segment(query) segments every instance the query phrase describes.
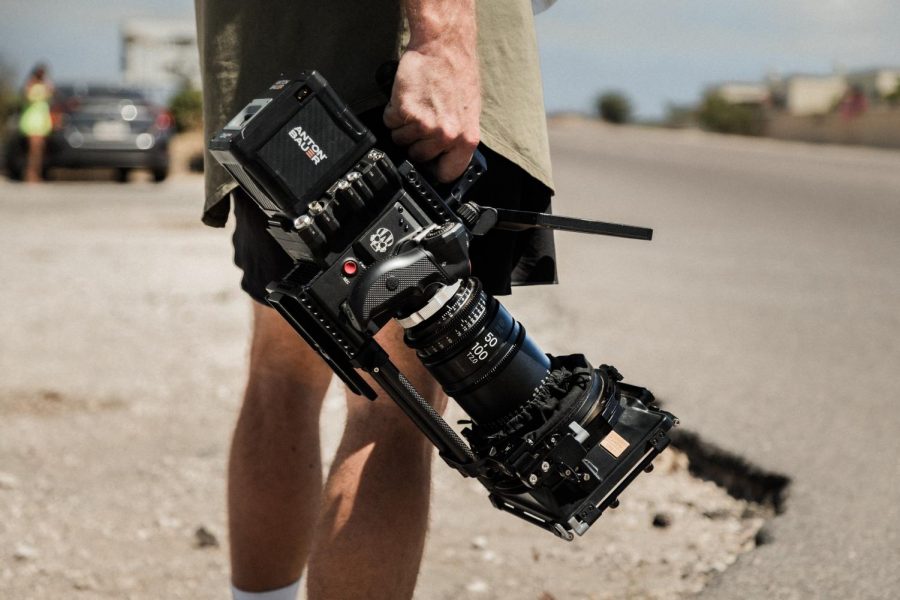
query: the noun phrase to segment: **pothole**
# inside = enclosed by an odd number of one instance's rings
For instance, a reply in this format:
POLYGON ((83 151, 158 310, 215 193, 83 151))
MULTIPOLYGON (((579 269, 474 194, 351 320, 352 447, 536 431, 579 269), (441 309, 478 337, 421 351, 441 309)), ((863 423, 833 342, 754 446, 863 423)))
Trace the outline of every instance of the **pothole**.
POLYGON ((766 541, 764 524, 784 509, 789 478, 767 471, 705 442, 695 434, 680 432, 673 439, 673 446, 658 457, 653 473, 640 476, 621 496, 621 507, 606 512, 585 535, 569 545, 482 509, 477 483, 464 494, 454 493, 460 482, 437 468, 436 494, 445 497, 436 509, 428 553, 415 598, 430 599, 456 598, 589 599, 678 599, 692 597, 745 553, 766 541))
POLYGON ((672 432, 672 446, 685 453, 689 460, 689 469, 692 474, 701 479, 711 481, 723 488, 733 497, 755 503, 780 515, 784 510, 790 479, 783 475, 768 471, 750 463, 742 457, 704 441, 696 434, 688 431, 677 430, 672 432))

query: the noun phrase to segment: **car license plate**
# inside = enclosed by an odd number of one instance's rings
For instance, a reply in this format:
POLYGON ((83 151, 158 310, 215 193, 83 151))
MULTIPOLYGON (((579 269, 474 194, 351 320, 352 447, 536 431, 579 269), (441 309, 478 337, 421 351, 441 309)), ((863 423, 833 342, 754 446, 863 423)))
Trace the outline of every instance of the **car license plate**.
POLYGON ((100 141, 120 141, 126 138, 130 130, 129 126, 125 123, 121 121, 101 121, 93 124, 93 134, 95 138, 100 141))

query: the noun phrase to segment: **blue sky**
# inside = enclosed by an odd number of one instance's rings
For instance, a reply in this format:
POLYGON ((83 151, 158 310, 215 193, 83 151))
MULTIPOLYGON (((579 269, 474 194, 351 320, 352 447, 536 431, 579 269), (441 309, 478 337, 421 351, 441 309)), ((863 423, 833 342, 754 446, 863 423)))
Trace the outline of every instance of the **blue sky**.
MULTIPOLYGON (((605 0, 562 0, 537 19, 548 111, 588 110, 599 90, 619 89, 631 96, 641 117, 661 116, 668 102, 688 103, 696 99, 707 84, 724 80, 758 80, 769 72, 791 73, 796 72, 825 73, 836 67, 849 69, 900 65, 900 0, 760 0, 746 1, 698 0, 636 0, 614 2, 605 0)), ((49 61, 57 79, 115 79, 119 69, 118 24, 127 17, 148 16, 193 19, 193 3, 189 0, 120 0, 116 2, 85 2, 57 0, 0 0, 0 56, 21 75, 39 58, 49 61)))

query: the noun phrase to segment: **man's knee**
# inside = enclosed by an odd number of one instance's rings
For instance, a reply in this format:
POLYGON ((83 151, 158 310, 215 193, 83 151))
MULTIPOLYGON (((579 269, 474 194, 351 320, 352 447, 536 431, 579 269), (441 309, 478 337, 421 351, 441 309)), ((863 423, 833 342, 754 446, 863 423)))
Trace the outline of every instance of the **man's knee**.
MULTIPOLYGON (((309 416, 318 413, 333 372, 324 362, 274 309, 254 302, 254 328, 250 354, 250 368, 243 412, 266 412, 259 417, 279 418, 288 414, 309 416)), ((386 393, 375 386, 380 397, 374 402, 348 392, 348 424, 351 429, 364 430, 371 439, 383 438, 409 431, 413 427, 411 421, 386 393)), ((401 371, 430 404, 439 412, 443 412, 447 402, 446 396, 415 355, 404 343, 402 329, 394 323, 389 323, 376 337, 401 371)))
MULTIPOLYGON (((430 447, 424 435, 416 428, 411 420, 388 394, 375 385, 374 381, 366 377, 378 393, 378 397, 374 402, 348 392, 347 428, 353 438, 362 443, 374 442, 383 446, 399 445, 408 447, 410 443, 430 447)), ((402 328, 394 323, 390 323, 378 333, 377 340, 390 356, 392 361, 423 397, 438 413, 443 413, 447 403, 447 398, 440 386, 427 371, 411 349, 404 344, 402 328)))
POLYGON ((247 388, 245 396, 245 406, 249 403, 257 405, 283 405, 289 407, 318 409, 331 379, 332 372, 321 357, 317 355, 275 310, 254 302, 254 317, 247 388))
POLYGON ((439 412, 443 412, 447 399, 440 386, 427 370, 411 348, 405 344, 403 330, 396 322, 390 321, 375 337, 389 355, 392 361, 423 397, 439 412))

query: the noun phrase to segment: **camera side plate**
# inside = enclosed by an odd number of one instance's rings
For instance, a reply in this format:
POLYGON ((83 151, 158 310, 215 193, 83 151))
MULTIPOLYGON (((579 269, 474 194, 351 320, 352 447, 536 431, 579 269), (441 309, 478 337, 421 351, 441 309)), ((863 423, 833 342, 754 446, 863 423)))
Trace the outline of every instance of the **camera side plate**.
POLYGON ((622 413, 614 428, 587 452, 581 463, 591 474, 597 486, 576 504, 559 507, 557 511, 551 511, 546 503, 537 501, 529 494, 514 494, 492 493, 489 498, 494 506, 550 531, 562 538, 571 541, 574 537, 573 532, 582 536, 607 508, 615 508, 618 504, 619 495, 640 473, 650 468, 652 461, 671 443, 667 432, 678 422, 672 414, 653 407, 646 407, 640 400, 625 393, 619 400, 622 406, 622 413))

